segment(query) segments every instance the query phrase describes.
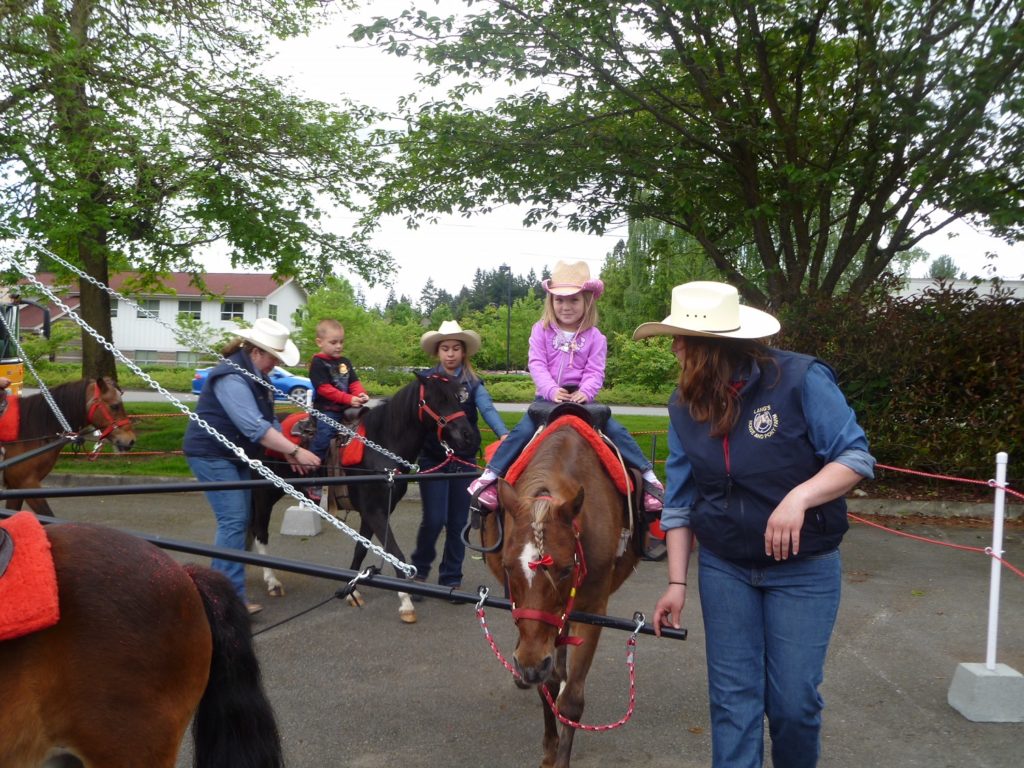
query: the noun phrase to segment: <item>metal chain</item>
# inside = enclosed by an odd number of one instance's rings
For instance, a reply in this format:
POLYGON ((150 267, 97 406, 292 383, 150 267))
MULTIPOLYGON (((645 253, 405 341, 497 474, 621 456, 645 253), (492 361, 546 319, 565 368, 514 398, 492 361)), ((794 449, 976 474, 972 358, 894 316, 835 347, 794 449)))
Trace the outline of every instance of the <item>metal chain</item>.
POLYGON ((15 237, 10 239, 21 242, 26 247, 36 249, 63 266, 78 276, 119 301, 123 301, 141 315, 156 322, 173 333, 178 338, 192 349, 207 353, 228 364, 238 372, 278 395, 347 436, 361 441, 369 448, 415 473, 419 471, 419 467, 337 421, 326 414, 275 387, 272 383, 228 359, 221 356, 219 352, 208 345, 205 340, 187 331, 174 327, 155 314, 86 273, 45 247, 24 237, 15 237))
POLYGON ((386 552, 343 522, 312 502, 292 485, 274 473, 260 461, 248 457, 243 449, 230 441, 146 373, 77 315, 74 311, 33 275, 24 270, 18 263, 14 265, 34 285, 105 349, 162 395, 185 415, 208 433, 254 471, 299 502, 301 506, 312 511, 356 541, 408 576, 413 578, 417 572, 415 566, 404 562, 386 552))
POLYGON ((40 391, 48 405, 67 435, 76 434, 54 400, 47 386, 34 367, 26 354, 15 333, 8 325, 1 311, 0 313, 0 324, 3 328, 7 337, 12 340, 17 350, 20 359, 28 369, 38 383, 40 391))

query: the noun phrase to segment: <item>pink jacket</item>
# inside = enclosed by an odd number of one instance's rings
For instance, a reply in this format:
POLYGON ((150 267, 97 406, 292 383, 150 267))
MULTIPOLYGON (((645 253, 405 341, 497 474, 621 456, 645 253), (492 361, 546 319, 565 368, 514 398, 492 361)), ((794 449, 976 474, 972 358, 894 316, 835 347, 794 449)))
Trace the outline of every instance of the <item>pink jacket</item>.
POLYGON ((562 344, 561 334, 549 325, 538 322, 533 325, 529 343, 529 370, 535 383, 537 396, 551 402, 558 387, 576 386, 586 397, 588 402, 593 400, 603 385, 607 352, 607 342, 605 336, 594 326, 577 335, 571 345, 562 344))

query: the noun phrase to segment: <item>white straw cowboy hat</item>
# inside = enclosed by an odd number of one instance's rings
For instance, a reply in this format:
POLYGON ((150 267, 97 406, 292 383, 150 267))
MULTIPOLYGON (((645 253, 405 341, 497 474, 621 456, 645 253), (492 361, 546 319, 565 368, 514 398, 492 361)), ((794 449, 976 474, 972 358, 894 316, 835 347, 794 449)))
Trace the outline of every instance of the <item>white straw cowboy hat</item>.
POLYGON ((671 312, 661 323, 653 322, 643 323, 633 332, 633 339, 637 340, 657 335, 674 335, 747 339, 757 339, 772 335, 780 331, 780 324, 774 317, 763 311, 740 304, 737 288, 727 284, 707 281, 694 281, 677 286, 672 290, 671 312))
POLYGON ((290 332, 286 327, 274 320, 267 318, 258 318, 251 327, 238 330, 237 335, 251 344, 275 356, 286 366, 294 366, 299 362, 300 354, 296 346, 290 339, 290 332))
POLYGON ((600 297, 604 289, 603 281, 599 279, 591 279, 589 267, 584 261, 570 262, 558 261, 555 266, 549 279, 544 280, 541 284, 545 291, 551 294, 561 296, 571 296, 583 291, 591 291, 596 299, 600 297))
POLYGON ((467 356, 475 354, 481 347, 481 339, 479 334, 471 330, 463 330, 457 321, 449 320, 441 323, 438 331, 429 331, 423 334, 420 341, 421 347, 428 355, 437 356, 439 343, 446 340, 457 340, 462 342, 467 356))

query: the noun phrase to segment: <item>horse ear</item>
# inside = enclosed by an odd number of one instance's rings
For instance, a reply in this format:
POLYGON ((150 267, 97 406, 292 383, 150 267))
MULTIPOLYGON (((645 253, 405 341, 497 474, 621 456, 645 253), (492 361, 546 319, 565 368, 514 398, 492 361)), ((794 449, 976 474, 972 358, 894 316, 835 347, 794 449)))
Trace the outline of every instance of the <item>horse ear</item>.
POLYGON ((109 376, 105 376, 98 379, 97 380, 98 385, 101 392, 104 392, 108 389, 116 389, 117 386, 113 379, 109 376))
POLYGON ((517 492, 514 487, 501 477, 497 480, 498 486, 498 493, 500 508, 514 512, 519 506, 519 497, 517 492))
POLYGON ((581 485, 572 503, 572 507, 573 517, 578 516, 581 511, 585 496, 583 487, 581 485))

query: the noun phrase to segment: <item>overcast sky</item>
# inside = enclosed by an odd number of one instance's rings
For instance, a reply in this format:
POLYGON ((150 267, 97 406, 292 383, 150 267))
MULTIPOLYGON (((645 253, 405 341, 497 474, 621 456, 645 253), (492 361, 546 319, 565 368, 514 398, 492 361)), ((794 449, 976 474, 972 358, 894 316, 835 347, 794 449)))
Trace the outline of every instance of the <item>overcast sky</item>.
MULTIPOLYGON (((453 293, 471 282, 476 269, 492 270, 509 263, 516 274, 526 274, 532 267, 537 273, 561 259, 586 260, 596 276, 607 253, 625 233, 624 228, 601 237, 563 231, 551 232, 522 226, 524 209, 509 206, 493 213, 470 218, 442 217, 437 225, 425 224, 418 230, 408 230, 400 217, 384 221, 373 245, 391 251, 399 268, 395 283, 396 295, 406 294, 415 302, 428 278, 438 287, 453 293)), ((342 96, 393 112, 399 97, 417 90, 415 63, 351 41, 349 34, 355 22, 407 8, 409 0, 372 0, 372 11, 360 10, 340 14, 335 21, 306 38, 282 43, 271 73, 290 78, 297 90, 313 98, 332 103, 342 96)), ((1017 280, 1024 274, 1024 246, 1011 247, 961 226, 949 229, 959 235, 949 240, 946 231, 921 243, 933 256, 948 254, 968 275, 983 274, 989 251, 997 254, 995 274, 1017 280)), ((383 303, 388 289, 364 289, 370 304, 383 303)), ((911 276, 927 276, 928 264, 916 264, 911 276)), ((444 2, 455 10, 464 7, 461 3, 444 2)), ((222 264, 210 263, 211 272, 224 268, 222 264)), ((351 275, 342 275, 359 284, 351 275)))

